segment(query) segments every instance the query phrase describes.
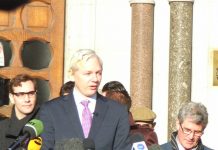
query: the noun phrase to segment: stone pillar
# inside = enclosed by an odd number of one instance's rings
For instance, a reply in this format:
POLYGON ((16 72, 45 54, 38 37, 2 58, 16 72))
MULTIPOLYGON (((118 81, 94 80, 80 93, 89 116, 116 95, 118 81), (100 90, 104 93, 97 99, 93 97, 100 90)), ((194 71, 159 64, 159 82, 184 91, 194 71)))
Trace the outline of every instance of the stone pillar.
POLYGON ((169 71, 169 92, 168 115, 168 138, 170 138, 171 133, 176 130, 176 122, 178 111, 182 104, 188 101, 191 101, 191 87, 192 65, 192 34, 193 12, 193 6, 194 0, 169 0, 170 10, 170 38, 169 71))
POLYGON ((152 106, 152 91, 153 69, 153 41, 154 19, 154 0, 130 0, 130 4, 132 8, 132 16, 131 47, 131 75, 130 92, 132 100, 132 108, 143 105, 148 107, 151 108, 152 106))

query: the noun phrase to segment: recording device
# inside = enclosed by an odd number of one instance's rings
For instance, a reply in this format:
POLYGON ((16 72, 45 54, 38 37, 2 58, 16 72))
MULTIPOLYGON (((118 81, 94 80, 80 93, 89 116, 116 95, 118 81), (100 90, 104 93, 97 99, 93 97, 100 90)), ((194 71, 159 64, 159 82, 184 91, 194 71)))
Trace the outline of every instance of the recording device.
POLYGON ((99 115, 98 112, 94 112, 93 115, 94 116, 98 117, 97 116, 99 115))
POLYGON ((22 131, 23 134, 16 139, 9 147, 7 150, 14 150, 19 147, 23 145, 27 140, 32 139, 38 136, 42 133, 44 127, 42 122, 40 120, 34 119, 30 121, 24 126, 24 127, 22 131))
POLYGON ((94 141, 90 138, 87 138, 83 140, 83 142, 84 150, 95 150, 95 145, 94 141))
POLYGON ((70 138, 72 139, 67 139, 61 140, 56 142, 54 150, 84 150, 83 143, 83 141, 81 139, 77 138, 70 138))
POLYGON ((82 140, 78 138, 70 138, 72 139, 67 139, 61 140, 56 142, 54 150, 95 150, 95 144, 93 140, 89 138, 87 138, 83 140, 82 140))
POLYGON ((132 149, 130 150, 148 150, 148 149, 146 145, 144 140, 144 136, 142 134, 138 133, 135 133, 131 135, 130 138, 130 139, 133 144, 132 145, 132 149))
POLYGON ((40 150, 42 145, 42 138, 41 137, 37 137, 29 141, 27 148, 27 150, 40 150))

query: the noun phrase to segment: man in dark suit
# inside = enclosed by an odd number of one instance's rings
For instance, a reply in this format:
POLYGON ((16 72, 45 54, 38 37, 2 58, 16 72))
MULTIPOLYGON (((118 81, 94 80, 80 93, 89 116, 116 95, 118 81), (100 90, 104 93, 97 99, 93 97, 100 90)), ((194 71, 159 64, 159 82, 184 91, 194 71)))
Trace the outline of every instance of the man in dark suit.
POLYGON ((118 103, 118 102, 109 100, 105 97, 101 95, 97 92, 99 86, 102 78, 102 62, 98 55, 94 51, 90 50, 79 50, 75 52, 72 58, 69 72, 75 84, 74 88, 69 95, 63 96, 47 102, 41 107, 40 117, 43 122, 44 126, 44 131, 41 136, 43 140, 42 150, 54 149, 56 143, 62 140, 66 139, 79 138, 82 140, 86 138, 90 138, 94 140, 96 150, 131 150, 131 145, 127 143, 128 133, 129 133, 128 112, 126 106, 118 103), (89 104, 85 111, 91 113, 91 119, 84 119, 84 105, 80 103, 85 100, 89 104), (89 123, 86 124, 86 129, 82 125, 88 120, 92 121, 89 131, 86 130, 89 126, 89 123))

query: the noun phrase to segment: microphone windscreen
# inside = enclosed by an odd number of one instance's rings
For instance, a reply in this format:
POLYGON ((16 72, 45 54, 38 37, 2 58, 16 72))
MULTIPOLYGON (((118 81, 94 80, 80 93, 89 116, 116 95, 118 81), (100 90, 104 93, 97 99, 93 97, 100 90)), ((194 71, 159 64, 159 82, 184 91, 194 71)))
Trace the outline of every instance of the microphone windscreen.
POLYGON ((27 150, 40 150, 41 148, 42 142, 42 138, 41 137, 37 137, 29 141, 27 148, 27 150))
POLYGON ((22 145, 25 145, 25 147, 27 143, 25 142, 36 137, 40 134, 42 133, 43 129, 43 125, 41 121, 36 119, 32 119, 34 120, 29 121, 24 127, 22 131, 23 133, 23 135, 19 136, 8 148, 8 150, 14 150, 22 145))
POLYGON ((25 125, 23 129, 23 133, 28 132, 30 137, 30 139, 34 138, 40 135, 43 131, 44 127, 42 121, 36 119, 32 119, 34 120, 31 120, 25 125))
POLYGON ((144 137, 143 134, 139 133, 134 133, 130 135, 130 139, 132 143, 143 141, 144 141, 144 137))
POLYGON ((70 138, 72 139, 67 139, 59 141, 56 142, 54 150, 84 150, 83 145, 83 143, 81 139, 77 138, 70 138))
POLYGON ((95 150, 95 145, 94 141, 90 138, 87 138, 83 140, 83 142, 84 150, 95 150))
POLYGON ((130 138, 130 139, 133 144, 132 145, 132 149, 130 150, 148 150, 148 149, 145 143, 143 134, 139 133, 135 133, 131 135, 130 138))

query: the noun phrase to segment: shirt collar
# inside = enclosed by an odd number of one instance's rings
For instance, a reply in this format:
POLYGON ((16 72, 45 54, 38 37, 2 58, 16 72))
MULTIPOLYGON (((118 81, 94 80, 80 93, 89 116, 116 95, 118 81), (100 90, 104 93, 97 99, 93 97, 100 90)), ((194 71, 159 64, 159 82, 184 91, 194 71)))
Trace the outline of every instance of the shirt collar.
POLYGON ((76 103, 79 103, 83 100, 89 100, 91 103, 96 101, 97 95, 97 94, 96 92, 93 96, 89 97, 84 96, 77 88, 74 88, 73 93, 75 100, 76 103))
MULTIPOLYGON (((176 140, 179 150, 185 150, 185 149, 181 144, 178 139, 178 136, 176 136, 176 140)), ((197 147, 193 148, 190 150, 197 150, 197 147)))

